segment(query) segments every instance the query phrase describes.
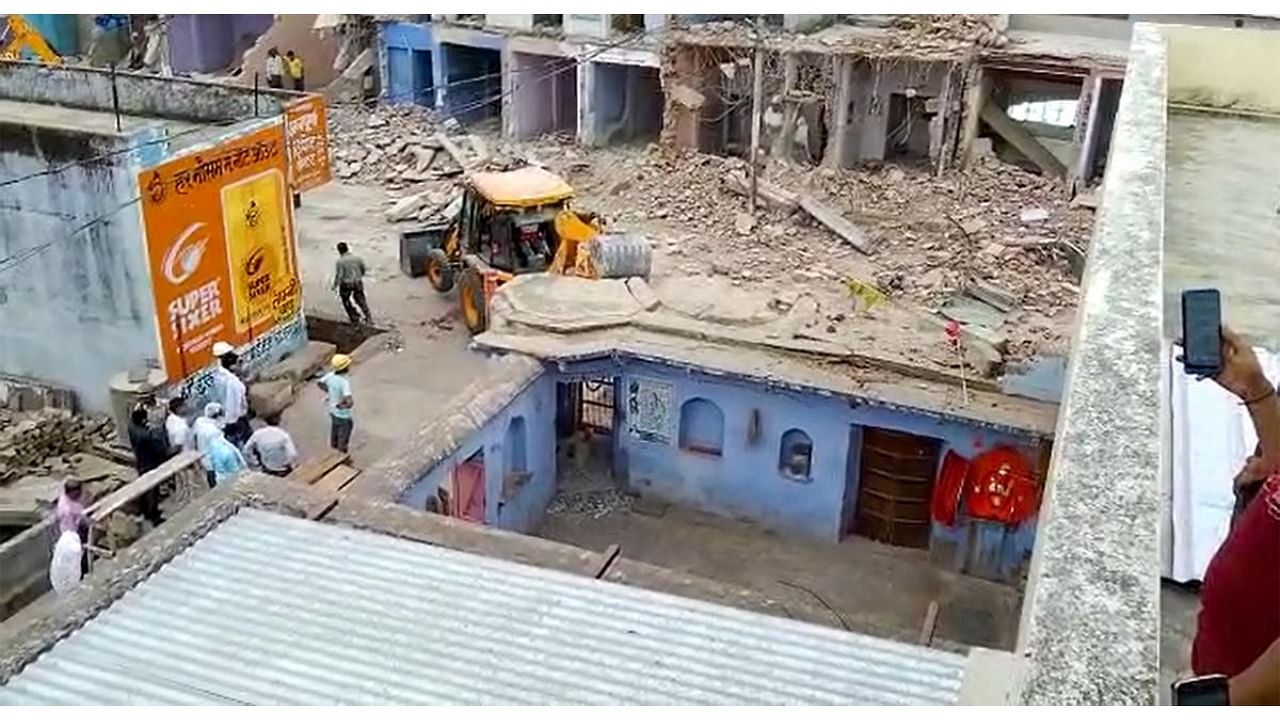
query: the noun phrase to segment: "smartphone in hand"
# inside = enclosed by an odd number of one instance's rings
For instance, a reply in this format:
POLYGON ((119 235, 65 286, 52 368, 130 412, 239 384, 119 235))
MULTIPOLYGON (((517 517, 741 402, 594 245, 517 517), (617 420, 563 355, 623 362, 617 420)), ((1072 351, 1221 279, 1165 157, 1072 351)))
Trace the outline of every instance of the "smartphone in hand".
POLYGON ((1181 295, 1183 351, 1183 361, 1186 373, 1202 377, 1216 376, 1221 369, 1221 307, 1220 294, 1217 289, 1193 289, 1184 291, 1181 295))

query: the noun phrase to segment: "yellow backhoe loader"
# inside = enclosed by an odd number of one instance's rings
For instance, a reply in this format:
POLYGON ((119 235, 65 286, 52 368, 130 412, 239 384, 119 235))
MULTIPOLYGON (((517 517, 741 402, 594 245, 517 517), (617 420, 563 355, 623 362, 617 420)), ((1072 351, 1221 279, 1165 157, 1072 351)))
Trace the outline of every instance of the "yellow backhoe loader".
POLYGON ((591 213, 579 213, 568 206, 575 191, 563 179, 544 169, 532 166, 510 171, 473 173, 467 177, 460 208, 445 230, 439 246, 426 253, 425 275, 437 292, 449 292, 457 283, 463 321, 472 333, 484 332, 488 324, 489 304, 497 288, 521 273, 544 272, 594 279, 648 276, 652 262, 650 247, 642 237, 604 232, 602 220, 591 213))

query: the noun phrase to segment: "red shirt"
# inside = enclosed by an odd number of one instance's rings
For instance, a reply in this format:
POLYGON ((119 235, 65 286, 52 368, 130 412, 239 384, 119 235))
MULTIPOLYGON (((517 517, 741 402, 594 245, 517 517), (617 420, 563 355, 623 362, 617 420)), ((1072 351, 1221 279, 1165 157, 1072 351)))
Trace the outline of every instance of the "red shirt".
POLYGON ((1201 591, 1201 607, 1192 652, 1192 669, 1198 675, 1220 673, 1232 677, 1248 668, 1280 635, 1280 474, 1269 478, 1241 515, 1205 571, 1201 591))

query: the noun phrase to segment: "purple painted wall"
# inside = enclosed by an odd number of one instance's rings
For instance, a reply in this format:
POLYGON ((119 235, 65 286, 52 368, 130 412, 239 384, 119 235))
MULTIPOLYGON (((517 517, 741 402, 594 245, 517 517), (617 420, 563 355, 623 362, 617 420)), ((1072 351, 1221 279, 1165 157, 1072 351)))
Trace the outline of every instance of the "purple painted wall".
POLYGON ((226 68, 237 62, 243 53, 256 39, 272 25, 275 16, 268 14, 236 14, 232 15, 173 15, 168 26, 168 35, 170 50, 170 61, 175 72, 209 72, 226 68))

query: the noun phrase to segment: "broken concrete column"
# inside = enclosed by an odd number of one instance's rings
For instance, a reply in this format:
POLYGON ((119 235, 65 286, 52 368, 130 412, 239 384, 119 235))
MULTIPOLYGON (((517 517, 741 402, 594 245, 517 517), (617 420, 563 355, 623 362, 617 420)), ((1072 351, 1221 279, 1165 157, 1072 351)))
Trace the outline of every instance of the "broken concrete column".
POLYGON ((795 133, 798 109, 796 100, 793 96, 798 83, 798 77, 799 65, 797 57, 792 53, 785 53, 784 58, 784 87, 781 95, 783 107, 783 118, 780 130, 774 140, 771 150, 772 156, 780 158, 789 158, 795 133))
POLYGON ((838 56, 833 58, 834 67, 833 78, 835 89, 831 102, 832 114, 829 137, 822 164, 826 167, 847 167, 852 165, 850 136, 852 135, 850 106, 853 100, 853 91, 855 58, 847 56, 838 56))

